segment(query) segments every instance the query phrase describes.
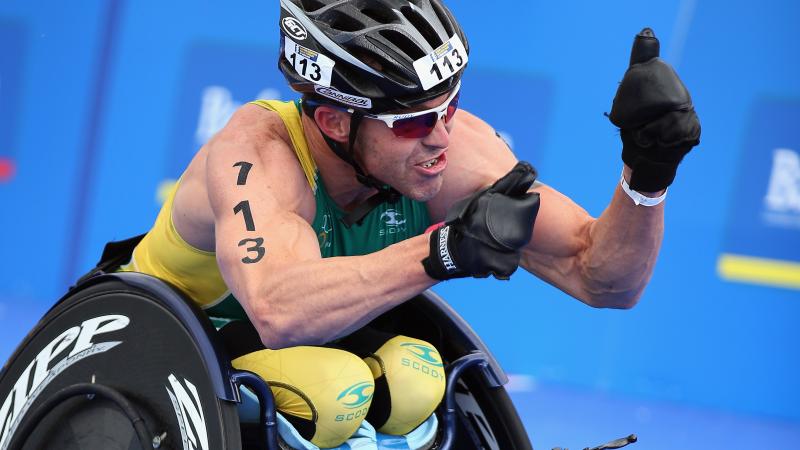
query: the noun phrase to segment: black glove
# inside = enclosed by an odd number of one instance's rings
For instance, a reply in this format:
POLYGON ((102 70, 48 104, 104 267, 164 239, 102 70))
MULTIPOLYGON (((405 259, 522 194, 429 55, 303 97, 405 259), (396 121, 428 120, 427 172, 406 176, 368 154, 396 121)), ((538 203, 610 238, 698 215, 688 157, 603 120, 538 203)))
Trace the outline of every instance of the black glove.
POLYGON ((674 181, 677 167, 687 152, 699 143, 701 128, 688 91, 672 67, 659 58, 659 42, 650 28, 645 28, 635 38, 631 54, 630 65, 616 93, 609 118, 614 125, 619 127, 623 144, 622 160, 632 169, 630 185, 631 189, 644 192, 662 191, 674 181))
POLYGON ((482 278, 492 275, 498 279, 508 279, 518 267, 520 258, 520 249, 530 241, 534 223, 539 207, 539 193, 527 193, 536 178, 536 170, 527 162, 519 162, 511 171, 488 188, 471 195, 454 204, 449 210, 444 225, 431 234, 429 256, 421 262, 430 277, 440 280, 472 276, 482 278))

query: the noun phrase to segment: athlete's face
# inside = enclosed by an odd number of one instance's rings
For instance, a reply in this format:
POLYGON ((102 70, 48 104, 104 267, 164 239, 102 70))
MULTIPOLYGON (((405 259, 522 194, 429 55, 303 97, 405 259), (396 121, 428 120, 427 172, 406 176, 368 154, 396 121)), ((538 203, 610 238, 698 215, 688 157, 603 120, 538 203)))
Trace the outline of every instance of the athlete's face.
MULTIPOLYGON (((449 135, 456 121, 454 116, 447 124, 444 120, 439 120, 430 134, 421 138, 406 138, 396 137, 391 129, 383 122, 378 120, 364 119, 361 123, 358 132, 355 149, 362 165, 368 173, 393 187, 404 195, 414 200, 425 201, 429 200, 439 192, 443 181, 443 172, 447 165, 446 152, 450 142, 449 135)), ((425 110, 439 106, 448 99, 448 95, 444 94, 415 108, 409 112, 425 110)))

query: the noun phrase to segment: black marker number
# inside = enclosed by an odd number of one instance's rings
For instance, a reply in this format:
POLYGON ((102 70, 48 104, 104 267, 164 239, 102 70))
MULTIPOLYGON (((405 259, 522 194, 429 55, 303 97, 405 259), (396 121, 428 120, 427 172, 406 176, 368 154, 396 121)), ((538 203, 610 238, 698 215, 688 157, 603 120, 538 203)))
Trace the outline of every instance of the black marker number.
POLYGON ((264 239, 260 237, 256 238, 250 238, 241 240, 238 244, 239 247, 244 246, 252 243, 253 245, 246 248, 248 253, 255 252, 254 258, 249 255, 241 259, 244 264, 251 264, 259 262, 263 257, 265 255, 266 249, 263 247, 264 239))
POLYGON ((250 231, 255 231, 255 227, 252 215, 250 209, 249 205, 249 201, 245 200, 236 205, 233 209, 235 214, 242 212, 247 230, 250 231))
POLYGON ((240 167, 239 175, 238 176, 237 185, 245 185, 250 169, 254 166, 250 163, 245 161, 241 161, 234 164, 233 167, 240 167))

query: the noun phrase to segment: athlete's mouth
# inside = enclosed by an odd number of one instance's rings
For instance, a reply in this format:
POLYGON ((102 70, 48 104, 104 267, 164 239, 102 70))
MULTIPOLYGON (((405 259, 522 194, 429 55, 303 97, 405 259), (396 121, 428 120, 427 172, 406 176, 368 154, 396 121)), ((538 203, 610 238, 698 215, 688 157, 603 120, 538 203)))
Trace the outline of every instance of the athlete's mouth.
POLYGON ((418 164, 424 168, 429 168, 433 166, 436 162, 438 162, 439 157, 437 157, 430 160, 424 162, 420 164, 418 164))
POLYGON ((445 162, 446 160, 445 152, 444 152, 435 157, 417 164, 416 165, 424 169, 431 169, 445 162))

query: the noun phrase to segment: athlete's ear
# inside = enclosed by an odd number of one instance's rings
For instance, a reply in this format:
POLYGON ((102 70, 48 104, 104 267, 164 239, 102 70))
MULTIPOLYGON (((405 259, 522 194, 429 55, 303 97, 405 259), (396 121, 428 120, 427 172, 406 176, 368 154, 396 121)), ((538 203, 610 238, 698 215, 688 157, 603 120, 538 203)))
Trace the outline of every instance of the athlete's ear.
POLYGON ((347 143, 349 138, 350 118, 350 114, 342 110, 323 105, 321 105, 314 110, 314 119, 322 132, 337 142, 347 143))

